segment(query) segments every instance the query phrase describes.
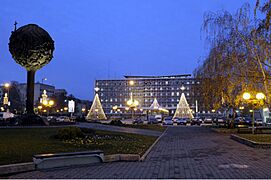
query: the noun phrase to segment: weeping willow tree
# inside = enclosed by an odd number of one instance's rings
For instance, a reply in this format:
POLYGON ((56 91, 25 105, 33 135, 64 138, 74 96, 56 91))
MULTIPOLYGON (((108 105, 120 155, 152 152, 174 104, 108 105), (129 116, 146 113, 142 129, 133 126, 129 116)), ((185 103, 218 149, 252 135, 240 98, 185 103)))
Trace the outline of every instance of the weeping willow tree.
POLYGON ((242 104, 242 93, 245 91, 255 92, 260 91, 264 91, 266 95, 266 103, 269 105, 270 90, 267 88, 270 84, 270 46, 270 32, 266 29, 259 30, 260 23, 261 21, 251 17, 250 8, 248 4, 244 4, 234 15, 226 11, 220 11, 215 13, 211 12, 207 12, 204 16, 202 31, 209 46, 210 51, 207 57, 201 66, 197 68, 194 72, 195 77, 202 79, 201 88, 202 94, 204 98, 204 104, 206 109, 218 109, 224 107, 235 109, 242 104))

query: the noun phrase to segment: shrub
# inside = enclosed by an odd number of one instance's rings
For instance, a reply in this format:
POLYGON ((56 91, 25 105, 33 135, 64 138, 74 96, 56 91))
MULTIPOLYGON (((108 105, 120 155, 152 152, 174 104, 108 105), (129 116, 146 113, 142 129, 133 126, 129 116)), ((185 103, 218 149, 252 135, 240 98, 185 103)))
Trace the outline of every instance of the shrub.
POLYGON ((87 128, 82 128, 81 130, 84 134, 93 135, 95 134, 95 130, 87 128))
POLYGON ((64 127, 66 128, 62 128, 58 130, 57 137, 59 139, 66 140, 73 139, 81 137, 85 137, 84 136, 80 128, 76 127, 64 127))

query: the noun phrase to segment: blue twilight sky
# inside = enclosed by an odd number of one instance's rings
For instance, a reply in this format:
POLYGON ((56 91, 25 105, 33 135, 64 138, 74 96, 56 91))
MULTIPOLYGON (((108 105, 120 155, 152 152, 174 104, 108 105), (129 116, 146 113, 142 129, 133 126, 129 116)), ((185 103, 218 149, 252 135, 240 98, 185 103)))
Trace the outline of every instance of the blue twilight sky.
POLYGON ((201 38, 201 28, 204 11, 217 11, 222 9, 234 12, 247 1, 254 8, 256 0, 0 0, 0 83, 7 82, 14 80, 21 82, 26 82, 26 71, 13 60, 8 50, 9 37, 14 27, 14 21, 18 21, 18 27, 31 23, 35 23, 47 30, 55 41, 55 48, 54 57, 51 62, 36 74, 36 81, 40 81, 44 76, 48 79, 46 83, 54 85, 58 88, 65 88, 68 92, 78 97, 91 100, 93 96, 93 85, 95 79, 112 79, 121 78, 125 75, 163 75, 191 73, 207 53, 204 42, 201 38))

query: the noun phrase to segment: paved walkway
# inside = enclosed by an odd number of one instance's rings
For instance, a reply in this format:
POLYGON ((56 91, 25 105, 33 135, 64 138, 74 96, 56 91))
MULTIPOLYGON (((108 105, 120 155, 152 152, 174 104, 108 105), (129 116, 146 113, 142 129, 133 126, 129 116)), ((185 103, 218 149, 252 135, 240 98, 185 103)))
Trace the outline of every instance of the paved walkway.
POLYGON ((108 131, 121 132, 137 134, 151 136, 159 136, 163 133, 162 132, 156 131, 151 130, 143 129, 130 128, 117 126, 107 125, 96 123, 79 123, 77 126, 81 128, 90 128, 95 129, 108 131))
POLYGON ((254 149, 231 140, 228 136, 218 134, 207 128, 201 127, 170 127, 165 134, 154 147, 144 162, 124 162, 106 163, 80 167, 66 168, 43 171, 37 171, 19 174, 10 178, 271 178, 271 149, 254 149))

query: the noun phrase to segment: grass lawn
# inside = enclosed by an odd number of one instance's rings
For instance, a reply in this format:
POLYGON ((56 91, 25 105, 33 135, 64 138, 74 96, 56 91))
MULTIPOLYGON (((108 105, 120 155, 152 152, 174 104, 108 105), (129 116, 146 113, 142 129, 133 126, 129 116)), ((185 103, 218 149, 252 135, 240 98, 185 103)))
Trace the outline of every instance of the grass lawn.
POLYGON ((162 132, 166 130, 167 127, 161 125, 155 124, 138 124, 140 125, 132 124, 125 124, 124 127, 132 128, 145 129, 158 131, 162 132))
POLYGON ((143 155, 147 149, 151 146, 156 139, 156 137, 147 136, 132 134, 112 132, 102 131, 95 131, 95 135, 89 135, 89 138, 87 139, 87 143, 81 139, 77 139, 72 141, 68 141, 60 140, 53 137, 56 135, 59 128, 35 128, 33 129, 0 129, 0 165, 7 164, 26 162, 32 161, 32 155, 44 153, 69 152, 81 151, 90 150, 103 150, 105 154, 128 153, 138 154, 143 155))
POLYGON ((251 134, 238 134, 238 136, 242 137, 255 142, 267 143, 271 143, 271 134, 253 134, 255 135, 251 134))

